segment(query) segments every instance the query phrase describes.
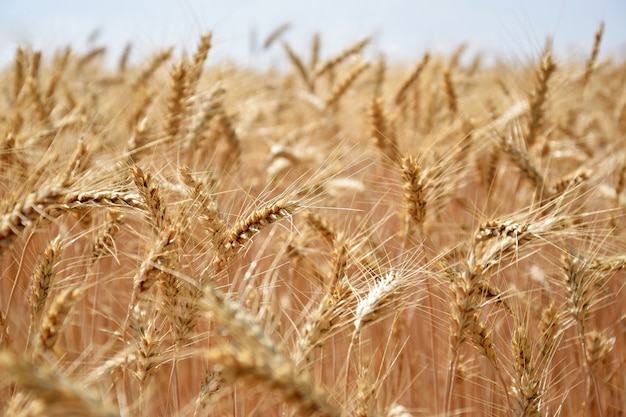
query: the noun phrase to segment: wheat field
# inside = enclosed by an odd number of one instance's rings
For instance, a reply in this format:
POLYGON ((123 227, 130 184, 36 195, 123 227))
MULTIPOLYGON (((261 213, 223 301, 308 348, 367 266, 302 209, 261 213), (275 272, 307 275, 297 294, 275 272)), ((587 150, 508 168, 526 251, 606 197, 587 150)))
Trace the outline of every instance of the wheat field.
POLYGON ((298 51, 276 36, 267 39, 290 66, 285 70, 255 70, 231 63, 211 63, 211 32, 201 36, 195 50, 162 49, 143 62, 130 64, 128 47, 115 66, 105 64, 106 49, 41 51, 20 47, 0 74, 0 410, 7 416, 545 416, 623 416, 626 412, 626 218, 626 60, 600 56, 603 26, 589 36, 590 48, 586 62, 556 60, 548 43, 532 62, 484 64, 480 56, 468 56, 463 45, 445 57, 432 51, 408 63, 364 59, 368 37, 321 57, 321 36, 314 37, 309 50, 298 51))

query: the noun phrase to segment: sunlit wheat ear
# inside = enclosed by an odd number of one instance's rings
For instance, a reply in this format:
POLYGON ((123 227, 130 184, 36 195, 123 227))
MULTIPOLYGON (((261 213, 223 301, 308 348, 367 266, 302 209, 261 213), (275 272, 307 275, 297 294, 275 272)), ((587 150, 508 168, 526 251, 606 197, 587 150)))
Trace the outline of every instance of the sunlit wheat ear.
POLYGON ((586 357, 593 371, 597 373, 606 371, 606 369, 601 369, 609 359, 609 355, 614 349, 616 342, 616 337, 612 335, 610 330, 604 331, 599 331, 595 330, 589 332, 586 336, 586 357))
POLYGON ((541 192, 544 189, 545 183, 543 175, 539 172, 538 168, 532 162, 528 153, 515 146, 510 138, 501 137, 499 143, 502 149, 513 163, 518 167, 522 175, 532 182, 536 189, 541 192))
POLYGON ((329 109, 336 105, 340 99, 345 93, 348 89, 363 72, 370 66, 370 62, 361 62, 356 66, 349 72, 334 86, 330 95, 326 99, 324 107, 325 109, 329 109))
POLYGON ((332 69, 351 55, 358 54, 371 40, 370 36, 359 41, 352 45, 318 65, 318 67, 314 73, 314 77, 317 78, 324 74, 332 69))
POLYGON ((71 48, 66 47, 59 58, 55 60, 52 71, 53 71, 44 94, 44 99, 48 108, 54 109, 58 103, 55 94, 58 89, 59 83, 64 74, 67 70, 69 60, 71 53, 71 48))
POLYGON ((529 148, 534 144, 545 117, 546 110, 545 105, 548 97, 549 87, 549 81, 551 77, 556 70, 556 65, 553 60, 551 52, 547 50, 541 60, 541 62, 536 74, 535 86, 529 98, 529 108, 530 112, 525 137, 526 144, 529 148))
POLYGON ((217 119, 221 134, 222 134, 230 150, 230 152, 224 154, 223 169, 228 170, 233 164, 239 160, 242 150, 240 140, 233 125, 231 116, 226 111, 221 103, 217 115, 217 119))
POLYGON ((580 81, 583 87, 587 85, 594 69, 597 59, 599 52, 600 46, 604 32, 605 27, 604 22, 601 22, 595 34, 594 42, 592 50, 590 55, 586 63, 584 73, 580 81))
POLYGON ((114 237, 120 229, 124 220, 124 216, 118 212, 111 210, 107 211, 107 220, 103 228, 99 229, 94 237, 91 248, 91 256, 94 263, 99 259, 108 254, 112 254, 115 258, 115 246, 114 237))
POLYGON ((35 316, 40 312, 47 300, 53 279, 56 274, 57 261, 61 250, 61 241, 59 236, 49 242, 39 258, 30 279, 30 284, 29 301, 31 313, 31 326, 35 325, 35 316))
POLYGON ((128 42, 125 46, 119 58, 117 66, 117 70, 119 74, 124 74, 126 71, 128 67, 129 60, 133 49, 132 43, 128 42))
POLYGON ((26 76, 26 55, 24 51, 20 46, 16 50, 13 62, 13 84, 12 88, 13 100, 14 104, 16 104, 18 100, 19 95, 23 87, 26 76))
POLYGON ((156 71, 160 67, 171 57, 174 48, 169 48, 154 55, 152 59, 148 63, 142 71, 133 82, 131 87, 133 90, 137 90, 145 86, 156 71))
POLYGON ((219 372, 212 371, 214 372, 207 373, 206 377, 202 380, 200 391, 196 399, 193 417, 198 417, 205 414, 208 407, 214 406, 219 396, 221 389, 223 388, 224 382, 219 372))
POLYGON ((326 277, 323 295, 317 306, 307 315, 308 319, 303 330, 299 335, 297 343, 297 348, 293 356, 296 367, 304 366, 311 359, 314 349, 323 347, 327 339, 343 327, 344 322, 347 321, 349 310, 353 305, 354 294, 348 282, 346 274, 346 269, 349 255, 347 243, 339 238, 334 241, 334 249, 329 270, 330 277, 326 277))
POLYGON ((207 59, 209 51, 212 45, 212 32, 208 31, 202 35, 196 51, 194 54, 190 69, 187 78, 187 86, 189 94, 193 94, 196 90, 197 85, 201 77, 204 65, 207 59))
POLYGON ((132 178, 144 202, 146 208, 151 217, 155 230, 157 233, 162 230, 171 223, 171 222, 167 214, 166 203, 161 197, 158 184, 149 173, 145 173, 141 168, 135 165, 131 169, 132 178))
POLYGON ((50 110, 46 105, 43 99, 43 93, 39 81, 39 73, 41 57, 41 52, 37 50, 32 56, 30 70, 25 82, 26 91, 34 107, 39 122, 45 125, 51 125, 50 117, 50 110))
POLYGON ((309 71, 306 67, 302 60, 293 50, 287 42, 283 42, 283 47, 290 61, 296 70, 298 74, 309 90, 313 90, 313 85, 309 78, 309 71))
POLYGON ((36 358, 53 350, 66 324, 66 320, 71 310, 78 300, 84 294, 84 289, 78 288, 70 288, 61 292, 51 303, 43 319, 37 335, 35 355, 36 358))
POLYGON ((135 338, 134 355, 134 360, 131 364, 133 375, 141 385, 145 384, 147 379, 151 377, 158 369, 162 364, 162 359, 159 350, 159 330, 156 328, 157 324, 154 317, 148 317, 148 313, 139 306, 133 307, 133 326, 136 332, 135 338))
POLYGON ((207 98, 202 100, 199 110, 196 114, 191 117, 190 128, 189 126, 188 131, 183 140, 183 147, 187 150, 193 150, 199 143, 208 130, 211 121, 222 112, 222 106, 221 101, 226 91, 218 85, 212 89, 207 98))
POLYGON ((267 226, 290 216, 295 212, 298 207, 297 203, 293 201, 284 200, 280 200, 257 209, 249 215, 241 219, 233 226, 224 232, 219 240, 218 249, 220 258, 218 264, 233 257, 238 251, 251 241, 255 235, 267 226))
POLYGON ((513 362, 513 384, 511 388, 511 394, 513 398, 515 409, 515 415, 532 416, 537 416, 541 415, 539 407, 543 403, 541 382, 539 378, 541 374, 539 369, 536 369, 536 360, 530 344, 527 339, 527 329, 522 326, 518 326, 514 332, 511 344, 511 350, 513 362))
POLYGON ((0 373, 4 375, 3 382, 0 382, 0 387, 11 381, 16 383, 24 390, 43 403, 45 410, 42 415, 54 417, 67 416, 85 416, 114 417, 118 415, 77 382, 72 381, 66 377, 43 366, 38 366, 15 354, 3 350, 0 354, 0 373))
POLYGON ((254 386, 266 389, 274 394, 303 414, 312 414, 326 416, 341 416, 341 411, 331 403, 324 392, 312 382, 308 373, 299 371, 293 362, 286 354, 281 344, 274 341, 247 311, 242 306, 228 298, 216 288, 210 285, 205 287, 202 308, 228 338, 227 342, 211 349, 203 355, 212 362, 222 378, 232 384, 238 381, 242 381, 254 386))
POLYGON ((430 59, 430 54, 426 53, 420 62, 418 62, 414 69, 407 77, 403 82, 396 93, 394 97, 394 101, 396 105, 401 105, 404 101, 409 91, 412 87, 416 83, 424 69, 428 63, 430 59))
POLYGON ((168 100, 167 105, 168 114, 166 119, 164 131, 166 135, 170 140, 175 141, 184 121, 186 107, 185 102, 188 92, 188 69, 186 64, 181 60, 172 68, 170 77, 171 79, 171 89, 168 100))
MULTIPOLYGON (((409 280, 401 271, 388 271, 382 276, 374 278, 374 281, 356 305, 354 313, 353 331, 347 355, 347 361, 349 366, 351 353, 364 326, 380 319, 390 312, 389 310, 399 305, 401 301, 406 299, 410 295, 406 292, 409 290, 408 284, 409 280)), ((349 373, 349 369, 346 369, 346 379, 349 373)))
POLYGON ((407 213, 415 224, 419 226, 423 224, 426 214, 426 207, 427 203, 425 194, 426 182, 424 172, 419 165, 417 158, 412 155, 407 155, 402 158, 401 171, 403 182, 404 200, 407 213))
POLYGON ((292 27, 291 23, 287 22, 279 25, 267 35, 263 44, 263 49, 268 49, 288 31, 292 27))
POLYGON ((174 226, 163 230, 158 235, 155 243, 151 247, 140 267, 133 279, 133 303, 136 303, 137 299, 150 289, 155 283, 163 279, 173 267, 177 260, 177 251, 178 247, 179 231, 178 227, 174 226))
POLYGON ((371 372, 368 367, 362 367, 357 376, 356 408, 354 414, 355 417, 369 417, 374 411, 376 396, 376 384, 372 377, 371 372))
POLYGON ((447 100, 448 108, 451 118, 453 118, 457 115, 458 109, 458 97, 456 91, 455 85, 452 78, 452 72, 453 68, 449 66, 444 69, 443 75, 443 81, 447 100))
POLYGON ((382 155, 385 159, 399 165, 401 156, 398 147, 396 133, 394 127, 384 113, 381 101, 375 98, 370 103, 368 110, 368 117, 371 128, 371 132, 370 134, 376 147, 380 150, 382 155))
POLYGON ((584 368, 589 378, 584 378, 584 385, 586 396, 586 403, 590 404, 594 395, 601 416, 603 415, 602 408, 602 401, 599 392, 598 384, 592 364, 589 360, 589 349, 587 345, 588 337, 587 321, 590 314, 593 299, 597 288, 601 286, 604 277, 601 272, 590 270, 584 259, 578 254, 571 250, 563 254, 561 259, 565 282, 568 292, 568 297, 570 312, 575 320, 579 339, 583 355, 583 362, 584 368))
POLYGON ((319 233, 322 238, 329 244, 332 245, 336 240, 338 233, 332 225, 321 214, 312 212, 308 212, 304 214, 305 220, 310 227, 319 233))
POLYGON ((60 193, 59 189, 43 187, 26 195, 24 198, 18 201, 3 214, 0 217, 0 256, 10 249, 15 239, 44 212, 45 208, 59 200, 60 193))
POLYGON ((214 194, 217 184, 217 180, 212 173, 208 173, 203 180, 194 175, 188 167, 183 166, 178 169, 183 182, 188 189, 191 196, 196 204, 200 205, 201 211, 200 217, 206 222, 206 226, 211 234, 212 238, 220 234, 227 225, 221 214, 216 200, 214 194))

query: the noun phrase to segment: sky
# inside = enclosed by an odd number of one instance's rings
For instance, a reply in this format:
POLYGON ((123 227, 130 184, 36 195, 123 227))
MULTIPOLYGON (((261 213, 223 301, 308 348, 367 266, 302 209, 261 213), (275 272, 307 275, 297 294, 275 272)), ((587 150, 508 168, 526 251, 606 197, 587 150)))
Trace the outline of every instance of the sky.
POLYGON ((322 56, 329 56, 367 35, 374 38, 367 52, 376 55, 383 51, 390 60, 416 61, 426 51, 448 53, 465 41, 469 46, 466 55, 480 53, 488 59, 499 58, 521 60, 535 59, 540 53, 548 36, 553 39, 555 54, 562 59, 584 59, 590 53, 595 32, 602 21, 606 26, 601 51, 602 56, 613 55, 626 56, 626 0, 412 0, 267 0, 263 1, 243 0, 113 0, 101 1, 79 0, 0 0, 0 65, 10 62, 18 45, 26 45, 46 52, 70 45, 78 51, 85 51, 92 47, 107 46, 107 60, 115 62, 128 42, 133 44, 131 59, 139 60, 158 50, 173 45, 177 51, 193 51, 202 33, 209 30, 213 32, 213 45, 210 56, 214 61, 233 60, 244 65, 255 66, 274 65, 287 58, 278 43, 268 50, 262 48, 265 37, 281 24, 290 23, 290 27, 281 38, 303 55, 308 54, 312 37, 318 31, 322 37, 322 56))

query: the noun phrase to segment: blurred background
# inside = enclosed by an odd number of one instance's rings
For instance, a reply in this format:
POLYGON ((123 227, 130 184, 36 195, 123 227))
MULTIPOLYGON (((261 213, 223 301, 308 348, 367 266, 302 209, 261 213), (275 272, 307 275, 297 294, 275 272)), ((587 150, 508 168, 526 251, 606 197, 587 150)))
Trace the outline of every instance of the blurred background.
POLYGON ((537 58, 549 36, 553 39, 555 53, 559 59, 584 59, 590 52, 595 31, 602 20, 606 26, 601 48, 601 57, 612 55, 626 56, 626 0, 452 0, 436 1, 414 0, 267 0, 263 1, 243 0, 222 1, 208 0, 118 0, 98 1, 76 0, 55 1, 43 0, 0 0, 0 64, 4 65, 11 60, 18 45, 25 45, 48 52, 69 45, 80 52, 98 46, 107 46, 107 60, 114 64, 128 42, 134 46, 130 62, 135 62, 166 46, 174 46, 178 51, 194 49, 202 33, 210 29, 215 37, 209 59, 214 61, 233 60, 240 64, 255 67, 282 65, 286 60, 279 41, 266 50, 263 45, 268 35, 282 24, 290 24, 280 39, 287 41, 297 51, 307 57, 311 40, 315 32, 320 32, 322 41, 322 56, 332 54, 360 38, 372 35, 373 41, 367 53, 375 54, 384 51, 389 60, 417 60, 425 50, 448 53, 465 41, 469 46, 466 56, 480 52, 488 62, 494 59, 524 61, 537 58))

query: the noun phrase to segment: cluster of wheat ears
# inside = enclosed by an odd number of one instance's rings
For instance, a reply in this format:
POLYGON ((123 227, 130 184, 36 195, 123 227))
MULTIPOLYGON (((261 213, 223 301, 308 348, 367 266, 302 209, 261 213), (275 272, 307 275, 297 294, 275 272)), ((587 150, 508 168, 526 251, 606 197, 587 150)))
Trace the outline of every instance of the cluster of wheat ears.
POLYGON ((288 71, 256 71, 232 64, 210 64, 211 33, 205 34, 192 54, 162 50, 140 65, 128 64, 128 48, 115 69, 103 62, 104 47, 80 55, 68 48, 50 55, 25 48, 17 49, 12 64, 0 72, 0 408, 5 416, 419 416, 486 415, 509 416, 623 416, 626 411, 626 224, 626 62, 598 58, 603 29, 601 25, 586 63, 558 62, 548 45, 533 63, 488 65, 461 57, 464 46, 449 56, 424 53, 411 67, 362 58, 368 37, 325 59, 316 35, 306 59, 283 42, 288 71))

